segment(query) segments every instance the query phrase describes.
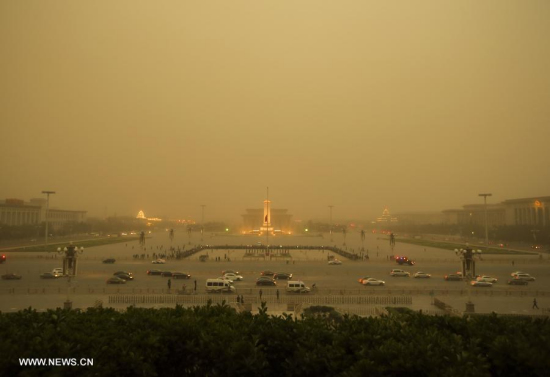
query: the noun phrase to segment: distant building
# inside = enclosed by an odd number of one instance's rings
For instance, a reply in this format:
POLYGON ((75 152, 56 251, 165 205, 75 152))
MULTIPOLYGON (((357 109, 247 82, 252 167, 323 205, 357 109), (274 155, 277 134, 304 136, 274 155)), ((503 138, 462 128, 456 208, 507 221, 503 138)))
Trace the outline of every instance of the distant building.
POLYGON ((544 197, 518 199, 514 199, 506 200, 502 203, 506 209, 506 221, 507 225, 532 225, 542 227, 550 227, 550 196, 546 196, 544 197))
MULTIPOLYGON (((543 197, 538 197, 506 200, 500 203, 487 205, 487 220, 488 226, 515 225, 528 225, 542 227, 550 227, 550 195, 543 197)), ((463 206, 463 209, 451 209, 442 211, 443 215, 444 223, 462 225, 485 225, 485 204, 470 204, 463 206)))
MULTIPOLYGON (((0 202, 0 223, 11 226, 22 225, 36 225, 40 224, 46 220, 46 199, 42 198, 30 199, 30 203, 19 199, 7 199, 0 202)), ((54 208, 50 208, 48 212, 48 225, 54 229, 61 227, 64 223, 71 222, 81 222, 85 221, 87 211, 81 211, 65 210, 54 208)))
POLYGON ((376 223, 381 224, 386 224, 397 223, 398 221, 398 219, 394 216, 390 215, 390 214, 389 210, 387 206, 385 206, 383 212, 381 216, 376 219, 376 223))

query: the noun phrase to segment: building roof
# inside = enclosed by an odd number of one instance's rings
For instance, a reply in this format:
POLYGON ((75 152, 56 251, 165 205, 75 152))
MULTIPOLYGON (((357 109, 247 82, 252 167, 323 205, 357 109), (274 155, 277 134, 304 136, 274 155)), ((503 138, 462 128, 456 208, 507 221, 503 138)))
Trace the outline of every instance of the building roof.
POLYGON ((522 198, 518 199, 511 199, 503 201, 504 204, 523 203, 535 202, 537 200, 541 202, 550 202, 550 196, 545 196, 541 197, 522 198))

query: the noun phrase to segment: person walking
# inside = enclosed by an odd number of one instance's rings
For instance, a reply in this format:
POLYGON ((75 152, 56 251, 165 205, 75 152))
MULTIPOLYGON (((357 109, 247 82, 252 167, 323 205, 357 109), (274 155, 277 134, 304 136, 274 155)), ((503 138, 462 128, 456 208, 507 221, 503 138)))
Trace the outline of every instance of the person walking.
POLYGON ((276 295, 277 301, 279 301, 279 291, 277 288, 276 295))
POLYGON ((197 290, 197 282, 198 281, 194 280, 194 289, 195 293, 197 290))
POLYGON ((260 302, 262 299, 262 295, 263 293, 261 289, 259 291, 260 302))
POLYGON ((539 306, 538 308, 536 297, 533 301, 533 307, 531 308, 535 309, 539 309, 539 306))
POLYGON ((240 297, 241 296, 237 295, 237 303, 240 304, 240 297))
POLYGON ((171 279, 168 279, 167 284, 169 292, 171 288, 171 279))

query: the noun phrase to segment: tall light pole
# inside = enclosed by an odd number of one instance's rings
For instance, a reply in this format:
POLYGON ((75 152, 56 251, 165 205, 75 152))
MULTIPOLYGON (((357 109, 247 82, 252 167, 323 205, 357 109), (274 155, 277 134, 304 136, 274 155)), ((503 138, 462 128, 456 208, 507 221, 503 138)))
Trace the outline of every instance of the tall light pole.
POLYGON ((477 195, 479 196, 483 196, 484 198, 485 219, 485 244, 487 248, 488 246, 488 226, 487 207, 487 197, 493 195, 490 193, 485 193, 477 195))
POLYGON ((48 246, 49 220, 49 198, 50 194, 54 194, 57 192, 53 191, 42 191, 42 193, 47 195, 47 201, 45 217, 46 218, 45 235, 45 250, 47 251, 48 246))
POLYGON ((329 228, 330 238, 330 242, 333 242, 332 233, 332 209, 334 206, 332 205, 327 206, 330 208, 330 221, 329 228))
POLYGON ((202 206, 201 204, 202 209, 202 213, 201 228, 201 242, 203 242, 204 225, 204 208, 207 206, 203 204, 202 206))

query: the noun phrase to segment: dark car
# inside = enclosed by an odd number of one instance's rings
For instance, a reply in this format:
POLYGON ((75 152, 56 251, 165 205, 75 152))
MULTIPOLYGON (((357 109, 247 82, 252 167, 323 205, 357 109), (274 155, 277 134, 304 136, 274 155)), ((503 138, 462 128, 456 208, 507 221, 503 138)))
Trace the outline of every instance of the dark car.
POLYGON ((396 263, 400 265, 409 265, 411 266, 415 264, 415 262, 409 259, 405 256, 396 256, 395 259, 396 263))
POLYGON ((516 279, 512 279, 507 282, 510 285, 528 285, 528 281, 527 281, 523 279, 519 279, 515 278, 516 279))
POLYGON ((124 274, 116 274, 115 277, 128 281, 130 281, 134 280, 134 277, 132 275, 124 274))
POLYGON ((448 274, 450 275, 445 275, 444 279, 447 281, 462 281, 463 279, 463 277, 459 275, 455 274, 448 274))
POLYGON ((104 260, 103 259, 103 263, 108 264, 114 264, 116 260, 113 258, 109 258, 104 260))
POLYGON ((267 270, 266 271, 262 271, 261 274, 263 276, 273 276, 275 273, 271 271, 267 270))
POLYGON ((276 273, 273 275, 273 279, 282 280, 289 280, 291 279, 293 275, 290 273, 276 273))
POLYGON ((124 271, 118 271, 113 274, 115 276, 124 274, 125 275, 133 276, 133 273, 124 271))
POLYGON ((7 273, 9 274, 2 275, 2 279, 7 280, 18 280, 22 279, 22 276, 14 273, 7 273))
POLYGON ((166 277, 172 277, 173 273, 170 271, 163 271, 162 273, 161 271, 161 276, 166 277))
POLYGON ((257 278, 256 285, 259 286, 276 286, 277 284, 275 280, 271 279, 265 279, 259 278, 258 280, 257 278))
POLYGON ((151 270, 148 270, 147 273, 149 275, 161 275, 163 271, 155 269, 151 270))
POLYGON ((45 272, 40 275, 40 278, 47 279, 55 279, 60 277, 60 275, 56 273, 50 272, 45 272))
POLYGON ((105 282, 108 284, 125 284, 126 282, 127 281, 119 277, 115 276, 114 276, 110 278, 105 282))
POLYGON ((180 272, 175 272, 173 273, 172 274, 172 278, 177 279, 190 279, 192 275, 180 272))

